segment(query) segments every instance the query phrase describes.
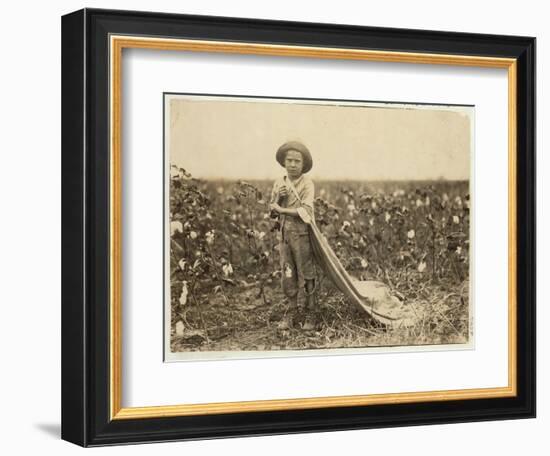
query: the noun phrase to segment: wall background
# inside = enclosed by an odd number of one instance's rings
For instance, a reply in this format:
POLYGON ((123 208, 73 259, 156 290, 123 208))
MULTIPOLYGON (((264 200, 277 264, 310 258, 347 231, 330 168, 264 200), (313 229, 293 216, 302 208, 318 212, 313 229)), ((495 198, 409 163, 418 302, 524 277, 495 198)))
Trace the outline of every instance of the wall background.
POLYGON ((415 2, 395 1, 370 3, 342 0, 338 2, 286 1, 268 2, 207 0, 182 2, 133 0, 67 1, 43 3, 11 2, 3 8, 0 24, 2 65, 0 91, 0 149, 4 161, 0 169, 1 220, 0 227, 0 302, 2 306, 0 329, 2 364, 0 380, 1 430, 0 446, 7 454, 40 453, 74 454, 80 449, 60 440, 60 138, 60 15, 85 7, 163 11, 170 12, 425 29, 536 36, 538 40, 538 258, 538 354, 538 419, 527 420, 432 426, 178 443, 95 449, 94 454, 118 453, 123 454, 173 454, 180 451, 189 454, 332 454, 343 451, 385 455, 390 454, 455 455, 492 453, 505 455, 540 454, 550 446, 544 433, 550 425, 550 397, 544 385, 549 383, 548 358, 550 339, 542 324, 550 318, 545 303, 550 299, 548 280, 550 247, 544 234, 549 228, 548 212, 542 210, 550 188, 542 179, 548 168, 548 158, 544 156, 542 122, 550 117, 550 98, 541 81, 548 80, 550 34, 542 2, 527 0, 520 2, 495 1, 479 2, 468 0, 451 3, 423 0, 415 2))

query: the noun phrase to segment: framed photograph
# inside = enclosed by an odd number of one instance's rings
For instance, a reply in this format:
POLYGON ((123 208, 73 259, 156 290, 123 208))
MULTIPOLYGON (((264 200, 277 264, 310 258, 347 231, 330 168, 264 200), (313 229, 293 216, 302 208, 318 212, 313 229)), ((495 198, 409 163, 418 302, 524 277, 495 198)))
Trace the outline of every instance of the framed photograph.
POLYGON ((165 361, 244 357, 304 356, 398 351, 473 348, 474 311, 470 297, 471 273, 470 175, 472 166, 474 106, 360 102, 345 100, 289 99, 166 93, 164 97, 165 167, 165 361), (310 234, 305 219, 276 211, 269 206, 280 199, 281 211, 304 207, 315 217, 310 234), (286 161, 293 157, 302 163, 294 176, 286 161))
POLYGON ((63 268, 62 273, 62 438, 82 446, 535 417, 535 38, 87 9, 62 17, 63 268))

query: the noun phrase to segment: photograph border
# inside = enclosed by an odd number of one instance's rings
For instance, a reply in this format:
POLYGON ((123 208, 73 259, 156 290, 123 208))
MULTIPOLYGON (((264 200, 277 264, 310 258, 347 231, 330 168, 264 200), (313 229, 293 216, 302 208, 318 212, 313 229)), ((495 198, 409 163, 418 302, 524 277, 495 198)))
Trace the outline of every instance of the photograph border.
MULTIPOLYGON (((359 100, 330 98, 290 97, 263 95, 241 95, 231 94, 168 91, 162 93, 163 105, 163 136, 162 140, 164 176, 163 181, 163 300, 163 362, 172 362, 274 358, 288 357, 354 355, 376 353, 467 350, 473 350, 475 346, 475 328, 473 293, 474 282, 472 278, 473 266, 473 249, 469 253, 469 278, 468 317, 469 325, 467 342, 453 342, 438 344, 431 343, 404 345, 400 344, 356 347, 342 347, 326 349, 307 348, 303 349, 283 349, 275 351, 242 351, 237 354, 233 351, 220 352, 200 351, 167 353, 167 348, 170 344, 170 335, 167 323, 170 319, 169 300, 166 296, 170 289, 167 277, 168 259, 170 251, 166 209, 169 198, 167 180, 171 163, 167 149, 167 98, 172 99, 182 97, 210 99, 220 102, 236 102, 244 100, 262 101, 301 102, 312 106, 319 105, 341 106, 341 103, 348 103, 352 106, 363 104, 375 109, 397 109, 405 107, 423 110, 440 109, 445 112, 460 112, 459 109, 470 110, 468 114, 473 126, 475 115, 475 105, 454 103, 434 103, 410 101, 359 100), (222 352, 230 355, 221 356, 222 352)), ((473 183, 474 129, 472 128, 469 140, 471 148, 468 159, 470 175, 468 179, 468 193, 473 194, 473 183)), ((473 241, 473 224, 469 223, 468 240, 473 241)))
POLYGON ((473 34, 169 14, 85 9, 64 16, 62 22, 62 438, 83 446, 236 436, 304 432, 535 417, 535 38, 473 34), (509 147, 508 302, 509 318, 508 387, 405 393, 127 408, 121 406, 122 365, 121 354, 122 213, 121 204, 121 133, 122 51, 129 48, 356 60, 499 68, 508 70, 509 117, 508 122, 509 147))

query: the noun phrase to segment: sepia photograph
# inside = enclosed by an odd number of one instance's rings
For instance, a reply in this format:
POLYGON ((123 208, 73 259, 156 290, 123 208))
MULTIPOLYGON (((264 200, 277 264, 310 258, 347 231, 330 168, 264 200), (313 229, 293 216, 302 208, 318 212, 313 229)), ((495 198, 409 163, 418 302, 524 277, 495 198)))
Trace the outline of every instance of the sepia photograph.
POLYGON ((474 106, 416 103, 164 93, 164 284, 164 361, 319 355, 427 350, 449 350, 474 348, 474 304, 472 300, 472 249, 471 188, 474 123, 474 106))

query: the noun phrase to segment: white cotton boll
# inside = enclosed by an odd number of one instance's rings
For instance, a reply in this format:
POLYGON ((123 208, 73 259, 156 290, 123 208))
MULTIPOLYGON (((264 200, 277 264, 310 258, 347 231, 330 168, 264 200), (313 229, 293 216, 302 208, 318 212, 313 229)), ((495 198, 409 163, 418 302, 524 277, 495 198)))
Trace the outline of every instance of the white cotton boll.
POLYGON ((214 238, 215 236, 213 230, 212 231, 208 231, 205 236, 206 240, 206 241, 208 244, 212 244, 214 242, 214 238))
POLYGON ((368 267, 368 263, 365 259, 361 259, 361 265, 363 268, 367 268, 368 267))
POLYGON ((184 325, 182 321, 180 320, 176 323, 175 327, 176 335, 179 336, 183 336, 184 332, 184 325))
POLYGON ((418 271, 420 272, 424 272, 424 269, 425 271, 427 265, 426 264, 424 261, 421 261, 418 266, 418 271))
POLYGON ((292 277, 292 270, 288 264, 286 264, 284 269, 284 273, 285 277, 290 278, 292 277))
POLYGON ((181 222, 179 221, 172 221, 170 224, 170 228, 171 236, 172 236, 177 232, 183 233, 183 226, 181 222))
POLYGON ((386 212, 385 215, 385 219, 386 223, 390 221, 391 217, 390 213, 388 212, 386 212))
POLYGON ((179 176, 179 170, 177 166, 173 165, 170 168, 170 176, 171 178, 175 178, 179 176))
POLYGON ((459 256, 462 252, 462 250, 461 246, 459 246, 456 248, 456 252, 459 256))
POLYGON ((191 231, 189 234, 189 235, 191 238, 192 239, 196 239, 198 236, 196 232, 195 231, 191 231))
POLYGON ((185 306, 187 302, 188 293, 187 282, 185 281, 184 280, 182 290, 179 298, 179 302, 181 306, 185 306))
POLYGON ((407 236, 409 239, 413 239, 415 237, 415 233, 414 229, 412 229, 407 232, 407 236))
POLYGON ((458 224, 459 224, 459 220, 460 221, 458 216, 454 215, 453 218, 453 223, 458 224))
POLYGON ((419 207, 423 206, 423 202, 419 199, 417 199, 416 202, 416 207, 419 207))
POLYGON ((371 217, 371 219, 369 219, 369 225, 372 226, 374 225, 374 221, 371 217))
POLYGON ((345 220, 343 222, 343 228, 349 227, 351 225, 349 221, 345 220))
POLYGON ((184 259, 181 259, 178 263, 179 268, 183 271, 185 270, 186 262, 184 259))
POLYGON ((400 197, 404 196, 405 193, 404 190, 400 189, 398 189, 393 192, 393 197, 400 197))
POLYGON ((229 263, 222 265, 222 270, 225 276, 227 277, 232 274, 233 274, 233 269, 231 264, 229 263))

